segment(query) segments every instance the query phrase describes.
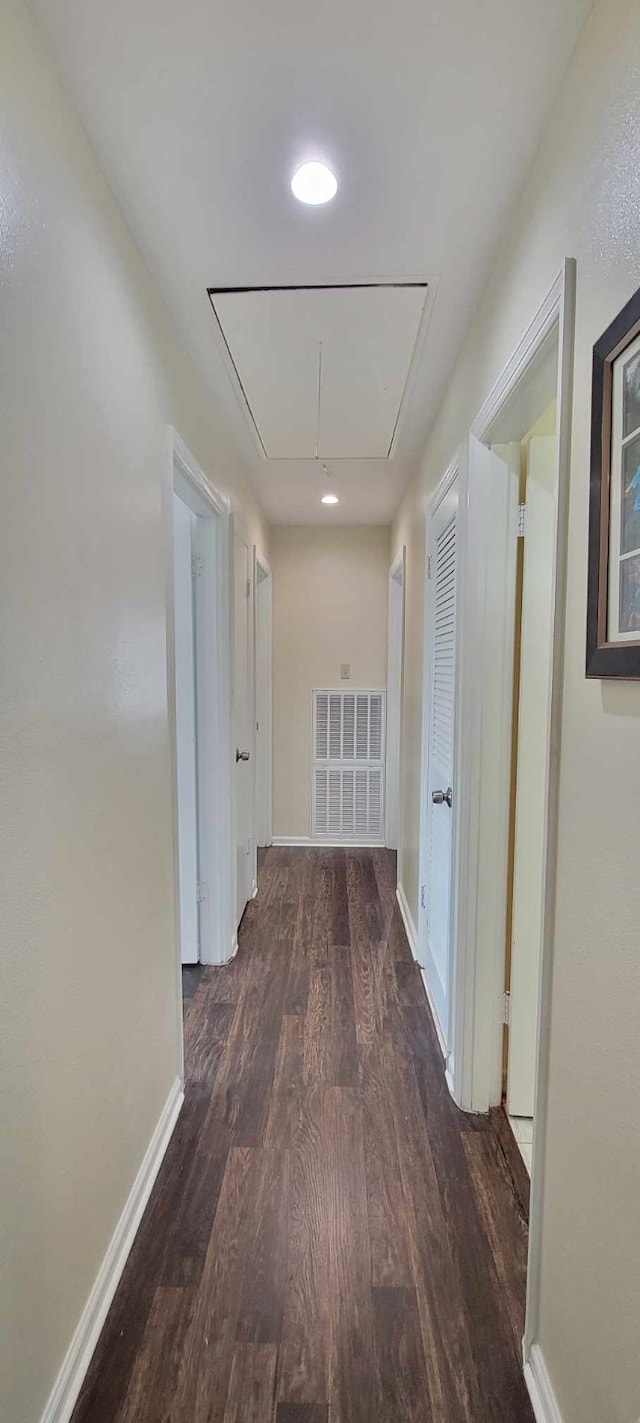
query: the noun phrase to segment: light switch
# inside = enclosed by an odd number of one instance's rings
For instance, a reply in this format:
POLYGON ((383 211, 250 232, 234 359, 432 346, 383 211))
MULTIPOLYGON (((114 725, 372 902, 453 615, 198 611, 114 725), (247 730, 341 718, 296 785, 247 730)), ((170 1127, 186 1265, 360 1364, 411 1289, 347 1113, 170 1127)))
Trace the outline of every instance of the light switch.
POLYGON ((351 664, 344 663, 340 665, 340 680, 349 680, 351 677, 351 664))

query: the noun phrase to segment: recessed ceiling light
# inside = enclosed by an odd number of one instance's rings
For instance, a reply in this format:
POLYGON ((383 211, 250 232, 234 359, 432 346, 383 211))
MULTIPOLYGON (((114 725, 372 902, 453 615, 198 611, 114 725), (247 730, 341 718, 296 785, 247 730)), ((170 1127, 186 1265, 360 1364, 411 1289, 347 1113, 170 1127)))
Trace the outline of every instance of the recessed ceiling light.
POLYGON ((320 205, 329 201, 335 196, 337 189, 337 180, 332 171, 323 163, 312 161, 304 164, 296 170, 291 181, 291 189, 295 197, 303 203, 313 205, 320 205))
POLYGON ((339 500, 337 495, 330 493, 328 493, 321 497, 321 502, 326 505, 332 505, 337 504, 339 500))

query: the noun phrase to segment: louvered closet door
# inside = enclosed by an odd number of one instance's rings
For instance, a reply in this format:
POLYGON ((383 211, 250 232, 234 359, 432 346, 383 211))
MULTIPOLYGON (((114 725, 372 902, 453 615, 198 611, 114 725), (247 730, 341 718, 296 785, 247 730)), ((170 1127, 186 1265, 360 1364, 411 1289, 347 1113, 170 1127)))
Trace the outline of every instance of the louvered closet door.
POLYGON ((385 693, 381 691, 348 692, 317 690, 313 698, 312 837, 338 842, 381 843, 384 835, 384 797, 385 693))
POLYGON ((431 666, 430 671, 429 772, 427 790, 427 878, 425 887, 426 935, 426 968, 429 987, 443 1030, 447 1035, 449 963, 450 959, 453 834, 453 807, 448 804, 453 795, 454 770, 457 489, 457 484, 433 516, 430 541, 430 632, 431 666))

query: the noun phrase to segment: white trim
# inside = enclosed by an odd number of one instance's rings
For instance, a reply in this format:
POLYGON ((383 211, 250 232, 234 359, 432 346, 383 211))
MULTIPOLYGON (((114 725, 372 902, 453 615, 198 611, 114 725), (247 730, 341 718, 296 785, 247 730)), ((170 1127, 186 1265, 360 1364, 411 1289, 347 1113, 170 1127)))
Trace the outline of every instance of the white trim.
POLYGON ((417 960, 418 946, 418 940, 417 931, 403 884, 398 880, 396 891, 396 896, 407 937, 413 957, 417 960))
POLYGON ((254 545, 257 569, 261 575, 260 581, 264 581, 264 579, 272 576, 272 571, 271 566, 268 560, 256 544, 254 545))
POLYGON ((402 821, 401 807, 402 726, 403 716, 406 585, 406 545, 403 545, 391 566, 388 573, 387 628, 387 693, 385 767, 385 846, 397 851, 399 861, 402 853, 401 840, 402 821), (399 648, 395 646, 394 637, 395 629, 392 614, 394 607, 392 600, 397 598, 400 589, 400 621, 399 648), (394 670, 394 677, 390 676, 390 669, 394 670))
POLYGON ((233 861, 231 851, 231 669, 230 618, 230 503, 210 482, 176 430, 169 425, 167 471, 163 489, 167 555, 167 649, 168 701, 173 769, 174 831, 174 883, 178 953, 177 984, 180 1051, 179 1069, 182 1073, 182 1005, 179 898, 174 634, 173 497, 174 488, 202 520, 212 557, 205 560, 205 572, 196 587, 196 609, 206 607, 207 618, 196 616, 196 648, 199 739, 198 794, 198 826, 201 862, 199 876, 207 886, 207 898, 200 905, 201 962, 223 963, 233 942, 233 861))
POLYGON ((447 1054, 446 1045, 442 1033, 441 1027, 430 992, 424 967, 418 961, 418 934, 403 885, 399 880, 396 889, 396 896, 412 956, 420 969, 426 996, 441 1051, 446 1061, 447 1054))
POLYGON ((254 785, 254 835, 256 847, 272 844, 272 708, 273 704, 272 683, 272 578, 270 565, 255 543, 253 549, 253 597, 255 713, 253 727, 255 762, 254 785), (261 647, 260 634, 262 625, 260 599, 266 595, 267 603, 263 608, 265 633, 267 641, 266 658, 262 661, 260 654, 266 650, 261 647), (266 590, 260 591, 266 583, 266 590))
POLYGON ((190 486, 199 492, 210 512, 211 508, 220 515, 228 515, 230 511, 230 503, 228 497, 216 488, 209 480, 190 452, 183 439, 175 428, 169 427, 171 441, 173 465, 177 467, 190 486))
POLYGON ((234 747, 238 747, 238 739, 242 728, 238 724, 238 689, 235 684, 237 627, 236 622, 236 559, 238 555, 238 544, 242 545, 246 554, 246 610, 247 632, 246 663, 246 736, 250 753, 247 773, 249 777, 248 838, 249 847, 248 856, 247 885, 242 887, 242 896, 247 896, 239 908, 238 862, 238 780, 234 774, 231 798, 231 820, 232 830, 230 846, 232 852, 233 920, 238 926, 257 880, 257 852, 255 806, 256 724, 255 635, 255 573, 254 548, 243 518, 234 513, 231 521, 230 544, 230 571, 229 590, 231 601, 229 621, 233 659, 230 666, 229 682, 230 688, 229 704, 232 709, 229 745, 229 766, 235 770, 234 747))
POLYGON ((562 1417, 540 1346, 536 1344, 532 1346, 530 1357, 524 1368, 524 1374, 535 1417, 537 1423, 563 1423, 562 1417))
POLYGON ((426 508, 427 516, 432 517, 460 472, 460 454, 458 450, 447 467, 438 484, 429 499, 426 508))
POLYGON ((483 1112, 500 1103, 502 1091, 502 1000, 504 982, 511 750, 518 501, 519 476, 508 458, 499 459, 471 434, 460 502, 464 549, 460 611, 457 704, 459 711, 454 790, 459 804, 458 834, 455 846, 453 976, 450 1047, 456 1063, 453 1096, 464 1111, 483 1112), (491 835, 483 834, 489 804, 491 808, 491 835))
POLYGON ((564 265, 564 278, 559 311, 558 419, 559 466, 554 605, 553 656, 551 695, 547 822, 545 857, 544 918, 538 1013, 537 1077, 534 1113, 535 1119, 529 1223, 529 1245, 524 1350, 527 1363, 538 1335, 546 1136, 547 1130, 550 1060, 551 1014, 560 786, 560 754, 563 690, 570 470, 576 289, 576 262, 568 258, 564 265))
POLYGON ((315 848, 348 848, 352 849, 365 848, 384 848, 380 840, 342 840, 337 842, 321 839, 314 839, 309 836, 273 836, 271 844, 277 847, 288 847, 303 846, 315 848))
POLYGON ((391 564, 389 571, 389 577, 399 584, 404 586, 405 576, 406 554, 406 545, 403 545, 401 550, 391 564))
POLYGON ((184 1098, 182 1081, 176 1077, 144 1156, 127 1200, 100 1267, 52 1391, 41 1418, 41 1423, 69 1423, 102 1328, 114 1296, 177 1120, 184 1098))
MULTIPOLYGON (((471 433, 487 444, 496 419, 557 324, 558 332, 557 402, 558 406, 558 506, 553 599, 554 619, 547 818, 546 833, 543 942, 539 995, 535 1123, 531 1193, 524 1360, 527 1379, 536 1381, 538 1405, 548 1410, 541 1415, 542 1423, 557 1423, 560 1417, 550 1389, 543 1388, 546 1376, 537 1342, 538 1330, 549 1071, 551 1005, 559 801, 559 778, 563 683, 569 483, 572 410, 576 272, 575 259, 568 259, 471 426, 471 433)), ((486 1110, 490 1101, 482 1102, 473 1085, 477 1080, 487 1081, 496 1060, 497 1033, 502 1031, 496 1013, 496 1043, 485 1035, 482 1049, 475 1033, 471 1044, 460 1031, 453 1038, 456 1083, 469 1083, 475 1110, 486 1110), (484 1049, 485 1062, 479 1061, 484 1049)), ((475 961, 472 936, 456 933, 456 1014, 461 1003, 469 1021, 471 1005, 464 1005, 465 992, 475 999, 481 966, 475 961)), ((464 771, 465 801, 479 791, 467 764, 464 771)), ((495 982, 496 1003, 501 995, 503 982, 495 982)), ((462 899, 467 889, 466 877, 460 885, 462 899)), ((468 1103, 455 1092, 456 1100, 464 1107, 468 1103)))
MULTIPOLYGON (((458 882, 458 926, 455 939, 455 1006, 451 1047, 456 1061, 455 1101, 465 1110, 484 1111, 500 1099, 502 1027, 497 1009, 504 987, 504 967, 501 944, 494 951, 492 967, 478 961, 476 950, 473 866, 477 859, 478 798, 482 794, 480 782, 480 738, 471 741, 468 720, 463 711, 461 758, 458 768, 465 818, 456 875, 458 882), (491 1031, 485 1020, 488 1003, 493 1004, 491 1031), (482 1005, 477 996, 482 983, 482 1005)), ((471 433, 482 443, 489 443, 497 419, 555 327, 559 327, 559 361, 568 361, 563 340, 563 313, 571 305, 575 282, 575 263, 568 259, 471 425, 471 433)), ((563 384, 558 371, 559 473, 560 498, 565 498, 568 475, 566 460, 570 430, 571 385, 563 384)), ((559 638, 564 616, 563 574, 558 568, 555 602, 555 638, 559 638)), ((463 617, 460 645, 460 664, 465 666, 475 649, 466 647, 463 617)), ((563 558, 559 514, 557 560, 563 558)), ((559 687, 562 671, 556 660, 553 679, 559 687)), ((478 725, 478 703, 472 708, 474 725, 478 725)), ((465 580, 470 575, 465 561, 465 580)))
POLYGON ((513 394, 519 382, 526 374, 529 366, 559 319, 569 266, 575 263, 573 259, 567 259, 508 362, 489 393, 471 425, 469 432, 482 442, 486 443, 492 427, 502 407, 513 394))

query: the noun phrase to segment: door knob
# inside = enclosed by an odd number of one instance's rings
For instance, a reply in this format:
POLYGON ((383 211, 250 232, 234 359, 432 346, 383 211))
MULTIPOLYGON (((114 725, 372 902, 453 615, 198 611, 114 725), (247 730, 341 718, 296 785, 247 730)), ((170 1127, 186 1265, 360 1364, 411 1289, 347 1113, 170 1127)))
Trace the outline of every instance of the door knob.
POLYGON ((432 802, 436 805, 441 805, 445 802, 451 809, 453 798, 453 792, 451 787, 448 787, 446 791, 438 790, 432 792, 432 802))
POLYGON ((247 750, 240 750, 236 747, 235 759, 237 764, 240 761, 244 762, 248 762, 250 758, 250 752, 247 750))

